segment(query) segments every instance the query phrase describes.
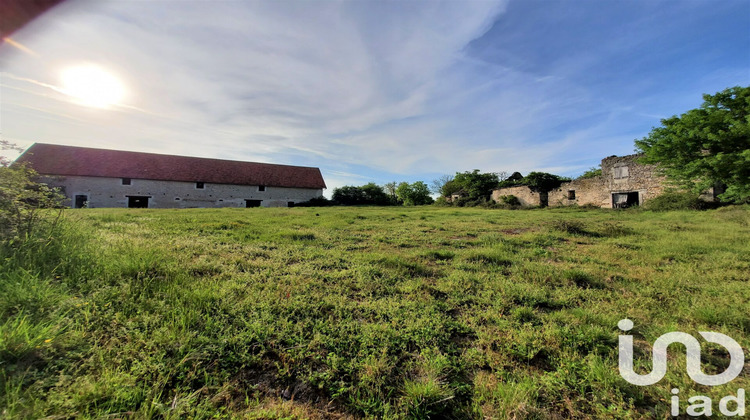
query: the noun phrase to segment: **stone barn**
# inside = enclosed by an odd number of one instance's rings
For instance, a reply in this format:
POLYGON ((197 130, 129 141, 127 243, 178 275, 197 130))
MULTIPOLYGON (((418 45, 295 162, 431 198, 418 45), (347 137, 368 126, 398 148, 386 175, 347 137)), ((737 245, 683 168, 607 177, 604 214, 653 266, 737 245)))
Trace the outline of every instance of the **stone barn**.
POLYGON ((660 174, 656 165, 649 165, 638 163, 638 159, 641 155, 636 154, 621 157, 611 156, 601 161, 602 176, 565 182, 557 188, 545 193, 532 192, 527 186, 516 186, 494 190, 492 196, 493 200, 498 201, 500 196, 507 195, 516 195, 524 206, 541 206, 592 205, 604 208, 622 208, 639 205, 646 201, 663 193, 666 187, 666 178, 660 174))
POLYGON ((321 196, 326 185, 319 168, 202 158, 77 147, 36 143, 17 159, 17 163, 26 163, 39 173, 41 182, 60 189, 70 201, 70 206, 76 208, 128 207, 133 208, 207 208, 230 207, 288 207, 321 196))

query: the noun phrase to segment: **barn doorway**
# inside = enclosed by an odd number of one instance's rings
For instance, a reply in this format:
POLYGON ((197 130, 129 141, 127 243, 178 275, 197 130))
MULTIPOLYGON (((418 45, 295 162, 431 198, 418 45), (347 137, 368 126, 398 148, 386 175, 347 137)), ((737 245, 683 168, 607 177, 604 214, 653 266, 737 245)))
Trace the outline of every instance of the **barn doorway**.
POLYGON ((127 196, 128 198, 128 208, 148 208, 148 202, 150 197, 148 196, 127 196))
POLYGON ((612 202, 613 208, 627 208, 639 205, 639 193, 637 192, 612 193, 612 202))
POLYGON ((87 207, 88 203, 88 199, 87 195, 75 195, 74 206, 74 208, 82 208, 87 207))
POLYGON ((247 208, 261 207, 262 200, 245 199, 246 207, 247 208))

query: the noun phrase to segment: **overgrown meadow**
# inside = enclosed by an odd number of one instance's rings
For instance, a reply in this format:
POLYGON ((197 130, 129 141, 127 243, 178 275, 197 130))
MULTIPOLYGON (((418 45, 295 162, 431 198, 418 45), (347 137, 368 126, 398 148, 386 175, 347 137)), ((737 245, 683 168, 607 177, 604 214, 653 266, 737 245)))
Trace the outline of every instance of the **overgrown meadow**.
MULTIPOLYGON (((0 272, 0 417, 9 418, 423 418, 486 419, 613 418, 669 418, 671 388, 679 388, 683 414, 690 396, 707 395, 714 400, 714 412, 721 397, 750 387, 747 370, 730 384, 708 388, 694 383, 686 373, 683 347, 671 346, 668 375, 654 386, 629 385, 617 372, 617 321, 627 317, 635 323, 636 366, 641 373, 651 371, 651 343, 666 331, 720 331, 750 349, 750 206, 696 212, 669 212, 551 209, 519 211, 430 207, 149 210, 110 209, 66 211, 65 222, 55 228, 52 242, 34 237, 3 251, 0 272)), ((726 350, 703 342, 703 369, 708 373, 722 372, 729 362, 726 350)))

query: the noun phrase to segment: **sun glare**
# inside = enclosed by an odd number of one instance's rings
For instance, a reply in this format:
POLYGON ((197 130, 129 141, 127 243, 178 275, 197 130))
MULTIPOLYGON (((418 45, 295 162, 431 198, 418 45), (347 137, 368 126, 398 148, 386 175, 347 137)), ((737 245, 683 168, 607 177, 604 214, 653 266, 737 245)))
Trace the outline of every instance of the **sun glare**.
POLYGON ((120 103, 124 95, 124 88, 121 82, 113 75, 100 67, 92 65, 72 67, 63 70, 61 75, 62 85, 61 91, 74 99, 77 103, 91 107, 104 108, 120 103))

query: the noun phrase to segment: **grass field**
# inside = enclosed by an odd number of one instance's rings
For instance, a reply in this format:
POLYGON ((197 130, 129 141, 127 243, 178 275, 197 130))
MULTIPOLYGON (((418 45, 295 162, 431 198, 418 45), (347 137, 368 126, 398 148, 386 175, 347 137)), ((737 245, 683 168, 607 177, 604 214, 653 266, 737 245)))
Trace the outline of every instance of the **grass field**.
MULTIPOLYGON (((667 331, 719 331, 750 349, 750 207, 744 206, 701 212, 665 212, 556 209, 517 211, 453 208, 333 208, 170 210, 111 209, 68 211, 63 240, 47 245, 31 244, 12 255, 6 250, 0 270, 0 418, 201 418, 216 417, 271 418, 492 418, 496 419, 601 418, 667 418, 672 388, 680 388, 683 414, 689 396, 701 394, 713 398, 715 413, 719 398, 750 387, 748 370, 728 385, 707 387, 695 384, 685 372, 684 349, 672 347, 668 375, 656 385, 641 387, 629 384, 617 372, 617 321, 627 317, 635 323, 636 363, 643 373, 651 369, 651 342, 667 331)), ((704 343, 703 370, 716 373, 728 366, 728 353, 704 343)))

